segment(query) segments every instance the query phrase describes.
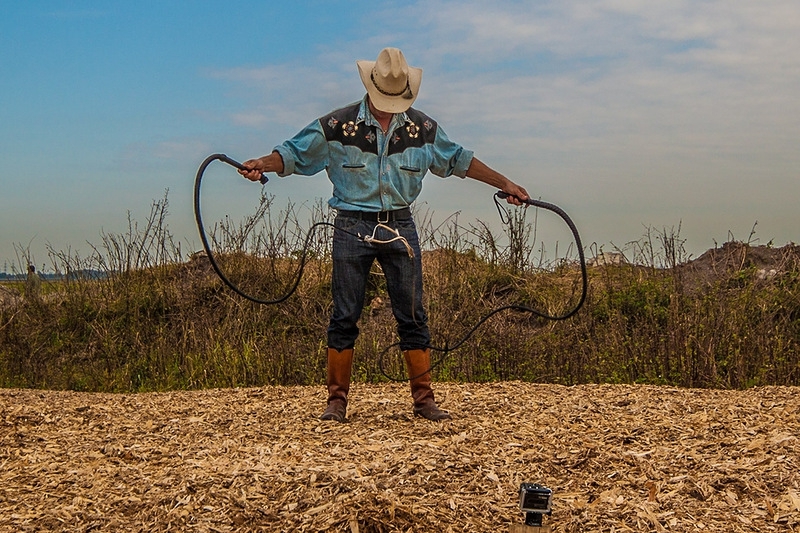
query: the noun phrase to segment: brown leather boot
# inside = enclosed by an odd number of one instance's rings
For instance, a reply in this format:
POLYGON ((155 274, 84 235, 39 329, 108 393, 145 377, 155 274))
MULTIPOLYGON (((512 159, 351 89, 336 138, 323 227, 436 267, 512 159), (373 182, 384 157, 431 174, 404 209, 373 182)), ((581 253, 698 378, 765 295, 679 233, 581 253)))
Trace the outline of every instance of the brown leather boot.
POLYGON ((328 348, 327 353, 327 383, 328 395, 327 406, 324 412, 321 416, 321 420, 334 420, 338 422, 344 422, 346 414, 347 396, 349 391, 351 375, 351 369, 353 357, 353 349, 345 349, 341 351, 332 348, 328 348))
POLYGON ((427 371, 430 367, 430 349, 413 349, 404 352, 409 377, 413 378, 410 383, 412 396, 414 403, 414 415, 423 417, 429 420, 436 421, 452 418, 447 411, 439 409, 435 402, 434 395, 431 386, 431 374, 427 371))

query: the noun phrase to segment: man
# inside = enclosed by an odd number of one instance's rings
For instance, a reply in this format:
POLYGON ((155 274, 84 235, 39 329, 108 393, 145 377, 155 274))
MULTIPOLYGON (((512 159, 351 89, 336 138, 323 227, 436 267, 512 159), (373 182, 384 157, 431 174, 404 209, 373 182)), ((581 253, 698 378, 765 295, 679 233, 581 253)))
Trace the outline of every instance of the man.
POLYGON ((423 178, 428 171, 442 177, 453 175, 473 178, 510 194, 508 202, 519 206, 529 196, 524 189, 475 158, 472 153, 450 140, 434 120, 411 106, 417 98, 423 70, 408 65, 402 52, 394 47, 380 51, 376 61, 356 61, 359 73, 367 92, 363 99, 316 120, 266 156, 244 162, 241 174, 252 181, 259 180, 262 172, 276 172, 280 177, 292 174, 311 175, 325 169, 333 186, 333 195, 328 204, 338 211, 333 225, 341 231, 334 231, 332 285, 333 309, 328 329, 327 374, 328 401, 322 420, 345 421, 354 347, 359 331, 357 323, 363 308, 367 278, 373 261, 377 259, 384 273, 411 384, 415 415, 436 421, 450 418, 450 414, 437 406, 431 386, 430 365, 430 337, 422 297, 422 270, 418 236, 409 208, 421 191, 423 178))
POLYGON ((33 264, 29 264, 27 277, 26 280, 26 289, 25 294, 26 298, 32 301, 36 301, 40 298, 41 283, 41 279, 37 272, 35 267, 33 264))

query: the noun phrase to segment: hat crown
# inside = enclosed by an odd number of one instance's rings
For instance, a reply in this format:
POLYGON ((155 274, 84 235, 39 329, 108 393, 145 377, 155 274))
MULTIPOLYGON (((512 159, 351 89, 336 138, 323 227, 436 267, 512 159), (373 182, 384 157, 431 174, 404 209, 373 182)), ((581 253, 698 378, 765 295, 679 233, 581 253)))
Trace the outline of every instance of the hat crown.
POLYGON ((399 95, 406 91, 408 87, 409 66, 401 50, 394 48, 385 48, 380 52, 372 72, 373 82, 379 90, 385 94, 394 95, 399 95))
POLYGON ((384 48, 380 53, 376 61, 358 60, 357 63, 359 74, 372 104, 380 111, 398 113, 406 111, 415 100, 420 87, 422 72, 421 68, 409 66, 402 52, 396 48, 384 48))

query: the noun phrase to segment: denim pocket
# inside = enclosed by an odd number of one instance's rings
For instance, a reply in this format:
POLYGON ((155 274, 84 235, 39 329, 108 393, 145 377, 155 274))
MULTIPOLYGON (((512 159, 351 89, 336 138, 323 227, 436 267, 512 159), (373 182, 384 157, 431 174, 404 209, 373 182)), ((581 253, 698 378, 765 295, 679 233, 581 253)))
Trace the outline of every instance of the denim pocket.
POLYGON ((415 223, 413 218, 409 218, 405 219, 400 219, 395 221, 395 224, 398 230, 415 230, 415 223))
POLYGON ((402 165, 398 168, 401 170, 413 173, 419 173, 421 172, 421 168, 419 167, 402 165))
POLYGON ((335 228, 340 229, 347 231, 352 231, 355 227, 360 221, 360 219, 353 217, 349 217, 345 216, 337 215, 334 220, 334 224, 335 228))

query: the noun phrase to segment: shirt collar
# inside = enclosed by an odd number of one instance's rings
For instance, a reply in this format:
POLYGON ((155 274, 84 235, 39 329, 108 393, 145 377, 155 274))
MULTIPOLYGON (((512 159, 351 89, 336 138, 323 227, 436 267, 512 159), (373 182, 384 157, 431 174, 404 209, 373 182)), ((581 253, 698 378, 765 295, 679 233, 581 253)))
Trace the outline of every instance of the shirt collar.
MULTIPOLYGON (((357 118, 357 122, 363 122, 368 126, 376 126, 380 127, 380 125, 369 109, 369 106, 367 100, 368 96, 366 94, 361 102, 357 118)), ((410 122, 410 120, 405 112, 394 114, 392 121, 390 124, 390 131, 392 128, 392 123, 403 124, 410 122)))

